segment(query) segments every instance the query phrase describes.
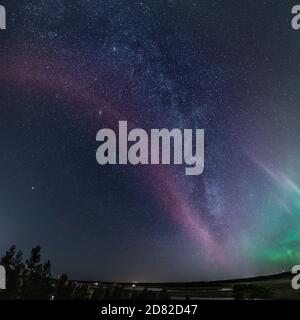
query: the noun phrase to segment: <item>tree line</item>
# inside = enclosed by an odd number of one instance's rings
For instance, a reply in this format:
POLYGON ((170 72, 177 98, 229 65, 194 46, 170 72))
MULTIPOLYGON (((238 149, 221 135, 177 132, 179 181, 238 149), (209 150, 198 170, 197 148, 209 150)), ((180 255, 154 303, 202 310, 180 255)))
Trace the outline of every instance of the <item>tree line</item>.
POLYGON ((1 258, 0 263, 6 270, 6 290, 0 290, 0 300, 118 300, 122 299, 127 300, 143 299, 141 300, 163 299, 165 300, 169 298, 167 291, 163 289, 156 296, 151 290, 145 289, 140 292, 133 290, 125 289, 122 284, 113 284, 105 286, 94 287, 86 283, 80 283, 69 280, 67 275, 63 274, 57 279, 53 278, 51 271, 51 264, 49 260, 45 262, 41 262, 41 247, 37 246, 32 249, 29 259, 23 260, 23 254, 21 250, 17 251, 16 246, 12 246, 6 251, 5 255, 1 258))

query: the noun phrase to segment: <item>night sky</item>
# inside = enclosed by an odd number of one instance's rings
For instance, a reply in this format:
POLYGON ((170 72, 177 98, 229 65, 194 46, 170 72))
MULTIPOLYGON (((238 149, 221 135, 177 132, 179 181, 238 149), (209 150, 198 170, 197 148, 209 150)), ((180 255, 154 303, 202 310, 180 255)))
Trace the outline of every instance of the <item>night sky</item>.
POLYGON ((32 247, 38 244, 42 246, 44 258, 52 260, 54 275, 66 272, 72 279, 131 281, 188 281, 250 276, 280 272, 300 263, 300 33, 291 28, 291 9, 296 1, 170 0, 135 1, 107 0, 0 0, 7 10, 7 30, 0 33, 0 254, 14 243, 27 254, 32 247), (183 165, 100 166, 96 161, 96 133, 102 128, 117 128, 119 120, 127 120, 130 128, 182 128, 205 129, 205 170, 201 176, 185 176, 183 165))

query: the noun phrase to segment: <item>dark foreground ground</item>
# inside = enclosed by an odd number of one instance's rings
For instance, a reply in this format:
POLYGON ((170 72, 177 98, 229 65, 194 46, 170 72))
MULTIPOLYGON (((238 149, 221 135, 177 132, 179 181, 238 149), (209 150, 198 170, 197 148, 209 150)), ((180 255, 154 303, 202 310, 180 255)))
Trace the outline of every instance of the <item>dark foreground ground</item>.
MULTIPOLYGON (((101 299, 110 298, 129 300, 141 299, 152 300, 170 299, 171 300, 209 300, 220 299, 224 300, 245 299, 279 299, 281 300, 300 299, 300 291, 294 290, 291 285, 291 281, 293 276, 291 273, 283 273, 276 275, 252 278, 231 280, 222 281, 182 283, 121 283, 95 282, 83 283, 88 286, 93 292, 94 299, 101 299)), ((79 285, 83 282, 73 282, 79 285)))

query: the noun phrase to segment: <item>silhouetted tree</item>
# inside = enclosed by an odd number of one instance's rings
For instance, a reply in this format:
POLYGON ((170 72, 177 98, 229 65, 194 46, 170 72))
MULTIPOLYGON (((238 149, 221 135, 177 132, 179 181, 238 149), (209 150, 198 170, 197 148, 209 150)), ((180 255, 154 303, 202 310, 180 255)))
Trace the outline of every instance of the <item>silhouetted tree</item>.
POLYGON ((6 271, 6 279, 7 281, 6 286, 6 290, 0 291, 0 299, 6 299, 4 300, 15 299, 19 299, 21 294, 21 289, 24 280, 23 276, 24 276, 25 267, 22 261, 22 252, 20 251, 16 252, 16 247, 12 245, 6 253, 4 257, 0 260, 0 264, 5 267, 6 271))
POLYGON ((52 287, 51 285, 53 281, 51 277, 51 265, 50 260, 43 264, 41 262, 41 248, 38 246, 32 249, 30 259, 25 262, 26 267, 24 275, 24 282, 22 288, 22 299, 26 299, 31 300, 31 299, 38 300, 49 300, 52 294, 52 287))
POLYGON ((40 253, 41 249, 39 246, 32 249, 30 259, 23 263, 23 255, 21 251, 16 252, 16 247, 12 246, 0 261, 0 264, 4 266, 6 270, 7 289, 0 292, 0 298, 8 300, 11 299, 50 299, 52 290, 53 281, 51 277, 51 265, 49 260, 45 264, 40 263, 41 256, 40 253))
POLYGON ((68 281, 68 277, 66 274, 62 274, 59 278, 56 284, 55 288, 54 299, 57 300, 68 300, 73 299, 73 293, 74 287, 72 283, 68 281))
POLYGON ((71 297, 75 300, 89 300, 91 297, 91 293, 88 285, 84 284, 78 284, 80 285, 75 285, 75 287, 73 291, 73 297, 71 297))

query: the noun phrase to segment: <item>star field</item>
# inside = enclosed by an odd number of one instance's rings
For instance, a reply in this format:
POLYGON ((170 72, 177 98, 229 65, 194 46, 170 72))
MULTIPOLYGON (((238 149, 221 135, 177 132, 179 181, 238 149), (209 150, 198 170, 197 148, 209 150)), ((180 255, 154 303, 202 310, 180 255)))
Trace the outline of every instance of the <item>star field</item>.
POLYGON ((1 2, 9 11, 7 31, 0 33, 0 144, 2 152, 0 159, 0 246, 1 252, 13 243, 26 251, 38 243, 50 259, 57 274, 64 272, 77 279, 93 280, 152 281, 182 281, 229 278, 277 272, 299 263, 300 199, 299 149, 300 139, 299 109, 300 93, 299 34, 290 28, 290 11, 294 3, 276 3, 269 1, 180 1, 174 0, 164 1, 30 0, 1 2), (182 168, 175 166, 98 166, 95 159, 97 144, 95 137, 98 130, 104 127, 115 128, 120 120, 127 120, 130 128, 181 128, 205 128, 205 172, 200 176, 185 176, 182 168))

